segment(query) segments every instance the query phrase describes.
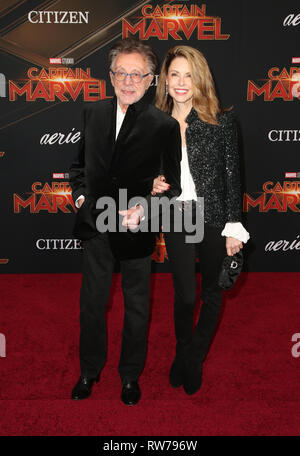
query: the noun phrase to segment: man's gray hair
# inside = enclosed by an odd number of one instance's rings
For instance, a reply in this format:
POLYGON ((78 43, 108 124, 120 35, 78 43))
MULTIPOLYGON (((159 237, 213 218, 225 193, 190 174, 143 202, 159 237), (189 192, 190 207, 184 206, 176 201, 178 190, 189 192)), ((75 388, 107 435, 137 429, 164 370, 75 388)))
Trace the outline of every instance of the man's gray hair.
POLYGON ((109 53, 109 60, 110 68, 113 69, 114 62, 118 55, 122 53, 127 54, 133 53, 135 52, 139 53, 144 56, 146 60, 151 74, 155 74, 155 71, 157 67, 157 58, 152 48, 148 45, 139 40, 132 38, 128 38, 117 41, 111 49, 109 53))

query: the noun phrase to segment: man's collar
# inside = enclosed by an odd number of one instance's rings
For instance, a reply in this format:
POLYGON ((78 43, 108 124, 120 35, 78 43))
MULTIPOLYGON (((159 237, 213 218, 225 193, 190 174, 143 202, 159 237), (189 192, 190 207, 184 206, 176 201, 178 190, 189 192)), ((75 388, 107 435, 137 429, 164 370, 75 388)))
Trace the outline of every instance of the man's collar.
POLYGON ((138 112, 139 112, 143 110, 149 103, 147 99, 147 91, 146 91, 142 98, 135 103, 134 103, 128 107, 138 112))
MULTIPOLYGON (((132 104, 128 106, 128 109, 131 111, 139 112, 145 109, 145 107, 149 105, 150 104, 147 98, 147 93, 146 91, 142 98, 135 103, 132 104)), ((114 102, 116 107, 120 105, 119 104, 116 96, 114 96, 114 102)))

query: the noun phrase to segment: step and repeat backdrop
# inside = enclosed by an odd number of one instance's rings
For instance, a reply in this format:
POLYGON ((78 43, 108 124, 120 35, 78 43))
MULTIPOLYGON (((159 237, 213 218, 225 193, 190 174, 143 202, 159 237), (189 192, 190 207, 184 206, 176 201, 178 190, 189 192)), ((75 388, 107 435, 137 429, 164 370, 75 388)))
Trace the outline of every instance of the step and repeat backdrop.
MULTIPOLYGON (((87 0, 64 0, 28 1, 0 0, 0 102, 1 106, 0 129, 1 214, 0 271, 4 273, 77 272, 81 270, 81 242, 71 236, 76 210, 72 201, 69 183, 69 167, 76 154, 80 135, 80 117, 83 103, 93 103, 114 95, 109 79, 108 51, 117 39, 132 36, 146 41, 153 47, 161 62, 168 48, 181 44, 190 45, 202 51, 209 62, 222 104, 226 107, 233 105, 239 122, 244 222, 251 236, 247 251, 246 269, 250 271, 299 271, 300 241, 299 217, 300 205, 300 99, 300 6, 298 1, 276 2, 269 0, 144 1, 122 0, 103 1, 87 0)), ((153 256, 153 269, 160 272, 169 271, 163 236, 157 238, 156 250, 153 256)), ((154 97, 158 74, 150 91, 154 97)))

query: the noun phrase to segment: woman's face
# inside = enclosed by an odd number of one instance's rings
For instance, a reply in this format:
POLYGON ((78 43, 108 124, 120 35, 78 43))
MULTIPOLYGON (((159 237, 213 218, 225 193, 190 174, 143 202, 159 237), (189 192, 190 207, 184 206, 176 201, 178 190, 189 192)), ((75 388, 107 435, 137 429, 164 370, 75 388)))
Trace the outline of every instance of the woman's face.
POLYGON ((191 69, 189 63, 185 57, 175 57, 172 61, 169 67, 167 76, 166 81, 168 89, 169 95, 174 99, 172 100, 178 103, 191 103, 193 95, 193 86, 192 82, 191 69))

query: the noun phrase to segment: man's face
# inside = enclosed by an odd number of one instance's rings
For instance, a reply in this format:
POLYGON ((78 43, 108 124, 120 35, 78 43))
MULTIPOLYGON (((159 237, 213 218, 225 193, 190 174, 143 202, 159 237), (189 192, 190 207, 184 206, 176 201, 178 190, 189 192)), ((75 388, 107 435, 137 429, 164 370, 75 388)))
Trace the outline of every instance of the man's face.
MULTIPOLYGON (((135 103, 141 99, 150 85, 153 79, 153 75, 146 76, 139 82, 134 82, 130 76, 127 76, 124 80, 120 81, 110 72, 111 82, 114 88, 117 99, 122 110, 125 111, 129 105, 135 103)), ((119 71, 127 73, 132 73, 137 72, 143 74, 149 73, 149 69, 146 60, 142 54, 135 52, 129 54, 121 53, 116 57, 112 71, 119 71)))

